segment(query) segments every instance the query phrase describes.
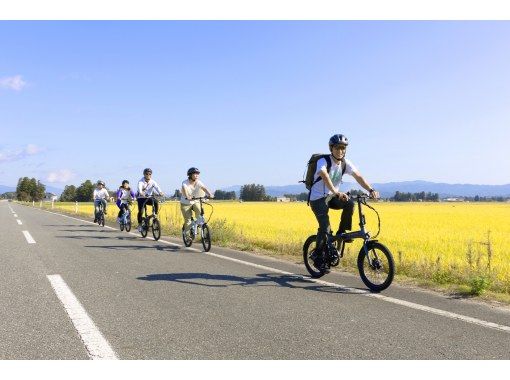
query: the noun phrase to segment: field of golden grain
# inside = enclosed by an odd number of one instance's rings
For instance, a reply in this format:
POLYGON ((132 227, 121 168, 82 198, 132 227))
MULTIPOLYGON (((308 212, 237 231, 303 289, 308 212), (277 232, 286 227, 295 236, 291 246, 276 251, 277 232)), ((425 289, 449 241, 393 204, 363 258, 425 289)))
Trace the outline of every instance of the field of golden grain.
MULTIPOLYGON (((467 284, 482 280, 487 288, 499 292, 510 293, 510 203, 399 203, 377 202, 372 204, 380 214, 382 229, 378 239, 392 250, 397 266, 397 273, 419 278, 429 279, 438 283, 459 283, 467 284)), ((229 202, 213 201, 214 212, 210 222, 214 244, 249 250, 263 250, 274 253, 300 256, 303 243, 307 236, 315 233, 317 228, 315 217, 306 203, 244 202, 229 202)), ((165 233, 178 236, 182 225, 182 218, 178 202, 166 202, 162 207, 160 215, 165 233)), ((360 242, 353 242, 341 265, 354 269, 356 256, 361 246, 360 242)), ((373 211, 365 208, 368 230, 376 233, 377 219, 373 211)), ((78 213, 92 217, 93 204, 79 204, 78 213)), ((56 202, 54 207, 75 214, 75 204, 56 202)), ((340 211, 331 211, 330 216, 334 232, 338 227, 340 211)), ((114 204, 109 204, 108 220, 113 221, 118 210, 114 204)), ((353 225, 357 228, 358 218, 356 210, 353 225)), ((212 208, 206 207, 206 215, 210 214, 212 208)), ((43 207, 52 207, 48 203, 43 207)))

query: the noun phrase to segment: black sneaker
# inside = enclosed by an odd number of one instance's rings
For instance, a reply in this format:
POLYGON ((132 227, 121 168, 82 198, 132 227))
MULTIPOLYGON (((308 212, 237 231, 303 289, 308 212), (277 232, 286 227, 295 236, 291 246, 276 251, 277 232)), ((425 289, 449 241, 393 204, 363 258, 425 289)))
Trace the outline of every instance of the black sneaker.
POLYGON ((97 223, 97 218, 95 218, 94 221, 94 223, 97 223))
POLYGON ((319 256, 315 250, 310 256, 311 260, 312 258, 313 265, 315 268, 321 272, 325 272, 328 271, 329 267, 328 263, 325 262, 322 257, 319 256))

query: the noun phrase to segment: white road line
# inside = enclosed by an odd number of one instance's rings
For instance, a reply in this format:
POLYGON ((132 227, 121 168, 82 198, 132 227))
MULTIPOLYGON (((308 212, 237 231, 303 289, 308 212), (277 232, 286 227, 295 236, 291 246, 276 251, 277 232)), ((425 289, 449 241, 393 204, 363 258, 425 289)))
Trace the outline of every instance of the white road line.
POLYGON ((312 278, 280 270, 262 265, 252 263, 209 252, 203 252, 207 255, 236 262, 276 273, 288 275, 322 285, 337 288, 348 292, 362 295, 414 309, 419 310, 446 317, 463 321, 485 327, 507 332, 510 332, 510 326, 502 325, 470 317, 415 303, 398 299, 367 291, 348 287, 338 284, 312 278))
MULTIPOLYGON (((353 288, 339 284, 325 281, 293 273, 262 265, 249 262, 210 252, 204 252, 204 254, 218 258, 261 269, 276 273, 293 276, 302 280, 313 282, 318 284, 343 290, 352 294, 353 293, 377 299, 383 301, 388 302, 413 309, 422 311, 465 322, 488 328, 510 333, 510 326, 503 325, 451 312, 399 299, 368 291, 353 288)), ((65 215, 43 210, 49 213, 89 223, 94 223, 65 215)), ((184 248, 181 245, 160 239, 159 241, 173 246, 184 248)), ((200 250, 193 248, 186 249, 201 252, 200 250)), ((104 226, 111 229, 116 230, 114 227, 104 226)), ((130 232, 131 235, 138 236, 138 234, 130 232)))
POLYGON ((24 235, 26 239, 29 244, 35 244, 36 242, 33 238, 28 231, 22 231, 22 232, 24 235))
POLYGON ((47 277, 51 284, 57 296, 63 305, 73 324, 81 338, 87 350, 89 357, 94 360, 101 359, 105 359, 114 360, 118 359, 116 354, 108 342, 98 329, 81 304, 61 277, 60 275, 48 275, 47 277))
POLYGON ((18 225, 22 225, 22 224, 21 220, 17 219, 17 221, 18 225))
POLYGON ((18 216, 17 214, 13 214, 13 215, 16 219, 18 216))

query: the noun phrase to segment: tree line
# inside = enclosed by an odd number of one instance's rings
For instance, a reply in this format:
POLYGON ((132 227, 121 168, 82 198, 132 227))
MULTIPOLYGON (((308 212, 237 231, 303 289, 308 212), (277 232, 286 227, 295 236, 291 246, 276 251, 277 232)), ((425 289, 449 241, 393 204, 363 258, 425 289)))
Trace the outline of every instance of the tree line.
POLYGON ((16 198, 21 201, 40 201, 45 198, 46 188, 44 184, 34 178, 23 177, 18 179, 18 183, 16 189, 16 198))
MULTIPOLYGON (((93 193, 96 186, 91 180, 86 180, 81 185, 77 187, 73 185, 66 185, 61 195, 59 200, 62 202, 76 202, 74 201, 83 202, 93 202, 93 193)), ((116 192, 114 191, 108 191, 110 196, 114 196, 116 192)))
POLYGON ((439 193, 433 193, 429 192, 425 193, 424 191, 416 193, 411 193, 407 192, 407 193, 396 191, 395 195, 389 200, 397 202, 414 201, 428 201, 439 202, 439 193))

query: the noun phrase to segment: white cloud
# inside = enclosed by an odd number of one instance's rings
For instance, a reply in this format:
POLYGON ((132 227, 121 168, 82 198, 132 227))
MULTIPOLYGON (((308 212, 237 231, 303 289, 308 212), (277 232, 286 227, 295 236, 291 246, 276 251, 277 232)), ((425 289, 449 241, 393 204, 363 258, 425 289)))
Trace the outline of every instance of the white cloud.
POLYGON ((15 75, 17 76, 10 77, 6 77, 0 78, 0 88, 11 89, 11 90, 20 91, 25 87, 27 86, 27 82, 26 82, 22 79, 21 75, 15 75))
POLYGON ((36 155, 44 151, 44 149, 34 144, 29 144, 22 148, 15 151, 6 151, 0 152, 0 162, 7 162, 20 160, 30 156, 36 155))
POLYGON ((61 170, 54 171, 49 173, 47 177, 47 181, 50 183, 64 183, 68 182, 76 176, 71 170, 67 169, 59 169, 61 170))
POLYGON ((33 144, 28 144, 25 149, 25 151, 27 154, 28 155, 34 155, 39 153, 42 152, 42 148, 39 147, 33 144))

